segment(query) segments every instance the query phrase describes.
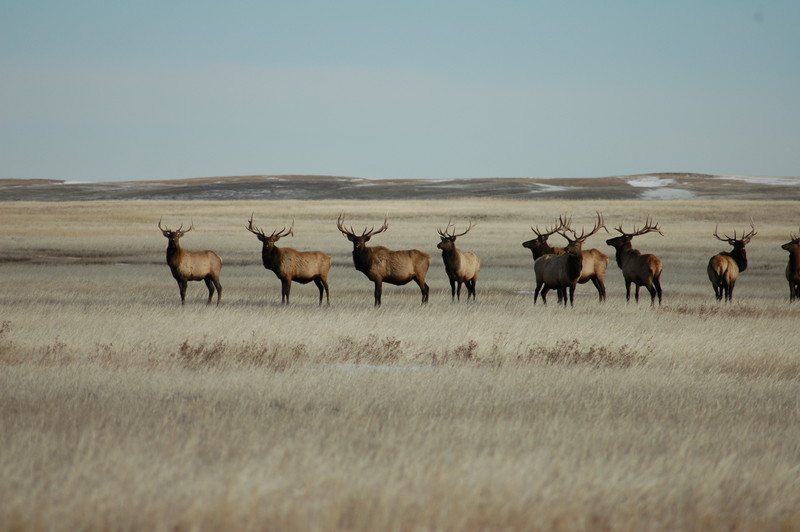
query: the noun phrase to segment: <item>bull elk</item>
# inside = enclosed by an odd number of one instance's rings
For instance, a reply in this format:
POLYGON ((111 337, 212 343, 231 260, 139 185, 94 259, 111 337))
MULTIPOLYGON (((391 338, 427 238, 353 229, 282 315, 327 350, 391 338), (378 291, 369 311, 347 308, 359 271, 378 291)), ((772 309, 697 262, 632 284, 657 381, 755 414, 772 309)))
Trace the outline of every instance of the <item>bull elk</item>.
POLYGON ((384 221, 383 225, 377 230, 373 228, 368 231, 366 229, 358 236, 351 226, 349 230, 344 227, 344 213, 337 218, 337 227, 344 236, 353 243, 353 250, 352 254, 355 268, 366 275, 374 284, 374 303, 376 307, 381 306, 382 283, 386 282, 394 285, 404 285, 413 280, 420 287, 423 305, 428 302, 429 288, 425 280, 431 261, 431 255, 415 249, 410 250, 394 251, 382 246, 371 247, 366 245, 370 238, 387 230, 388 226, 388 216, 384 221))
POLYGON ((734 230, 734 237, 729 237, 726 233, 723 237, 719 237, 717 225, 713 234, 717 239, 733 246, 732 250, 728 252, 721 252, 713 256, 709 261, 707 269, 708 277, 712 284, 714 291, 717 300, 732 301, 733 292, 739 273, 745 271, 748 265, 745 246, 757 233, 751 220, 750 226, 751 230, 739 238, 734 230))
POLYGON ((471 252, 463 252, 455 246, 456 239, 467 234, 476 224, 470 221, 470 225, 463 233, 455 234, 455 226, 450 221, 444 231, 438 229, 441 241, 436 247, 442 251, 442 257, 451 288, 452 300, 459 299, 462 284, 466 285, 467 291, 467 299, 476 297, 476 284, 480 268, 480 260, 476 254, 471 252), (451 226, 453 231, 449 233, 451 226))
MULTIPOLYGON (((583 250, 583 268, 577 284, 583 284, 591 280, 597 290, 600 302, 606 301, 606 292, 604 280, 609 260, 607 255, 596 249, 583 250)), ((535 262, 540 256, 551 254, 559 255, 565 252, 563 247, 554 247, 548 244, 548 238, 559 230, 561 226, 557 225, 552 229, 547 228, 541 232, 538 227, 532 229, 537 238, 523 242, 522 246, 530 250, 535 262)))
POLYGON ((320 251, 301 252, 291 248, 279 248, 274 244, 283 237, 293 236, 294 218, 288 230, 285 228, 273 231, 271 235, 266 235, 262 229, 254 225, 253 220, 252 214, 245 228, 256 236, 262 243, 262 260, 265 268, 274 272, 281 283, 281 303, 288 305, 292 281, 302 284, 306 284, 313 281, 319 291, 319 305, 322 305, 323 291, 328 305, 329 303, 329 290, 327 279, 331 264, 331 257, 320 251))
POLYGON ((632 238, 652 232, 656 232, 664 236, 657 224, 653 225, 650 217, 647 217, 644 228, 638 229, 634 228, 634 232, 628 233, 624 232, 621 225, 615 229, 621 235, 607 240, 606 243, 614 248, 616 252, 616 261, 622 271, 626 287, 626 302, 629 302, 631 284, 635 284, 635 301, 639 302, 639 290, 642 285, 647 289, 651 296, 651 307, 655 304, 656 295, 660 306, 662 301, 662 291, 660 280, 662 269, 662 261, 653 254, 644 254, 632 247, 632 238))
POLYGON ((567 303, 567 290, 569 290, 569 304, 573 306, 575 288, 581 276, 584 266, 584 254, 582 250, 583 243, 591 236, 597 233, 601 228, 605 228, 603 216, 598 211, 595 226, 588 234, 583 229, 580 235, 570 228, 570 223, 562 217, 555 231, 569 241, 562 254, 545 254, 536 259, 534 263, 534 270, 536 278, 536 286, 534 296, 534 305, 540 293, 544 304, 546 304, 546 294, 552 288, 559 292, 559 302, 567 303), (574 238, 569 238, 568 233, 573 234, 574 238))
POLYGON ((220 305, 222 287, 220 281, 220 274, 223 261, 218 254, 210 250, 195 252, 182 249, 179 242, 180 238, 193 229, 193 222, 187 230, 182 230, 182 224, 177 230, 173 231, 166 227, 161 227, 161 219, 157 226, 168 240, 168 244, 166 252, 166 261, 179 287, 181 304, 185 304, 185 298, 188 281, 205 281, 209 294, 207 303, 210 304, 215 290, 217 291, 217 305, 220 305))
POLYGON ((800 298, 800 231, 796 234, 790 234, 790 242, 782 245, 781 248, 789 252, 789 261, 786 268, 786 278, 789 284, 790 294, 790 302, 800 298))

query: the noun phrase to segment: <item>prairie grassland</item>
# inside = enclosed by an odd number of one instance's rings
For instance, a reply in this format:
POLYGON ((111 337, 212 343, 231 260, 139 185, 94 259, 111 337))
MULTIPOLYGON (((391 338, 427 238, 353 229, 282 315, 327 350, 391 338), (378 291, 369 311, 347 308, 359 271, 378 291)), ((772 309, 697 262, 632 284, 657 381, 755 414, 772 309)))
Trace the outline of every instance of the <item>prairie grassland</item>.
POLYGON ((788 530, 800 528, 800 305, 790 305, 783 273, 788 256, 780 247, 800 222, 797 202, 602 202, 472 200, 349 202, 336 201, 0 203, 1 277, 0 305, 0 529, 311 530, 501 529, 542 530, 788 530), (586 242, 611 256, 607 278, 608 302, 601 305, 591 284, 579 286, 574 309, 533 304, 532 258, 521 242, 560 213, 573 213, 575 224, 591 226, 595 209, 604 212, 608 226, 641 224, 650 213, 666 234, 636 237, 636 247, 664 261, 664 306, 625 304, 623 280, 603 235, 586 242), (432 254, 430 303, 422 308, 417 286, 385 286, 381 309, 372 308, 372 284, 352 267, 351 246, 335 228, 335 218, 343 210, 356 230, 389 220, 389 230, 370 242, 395 249, 416 248, 432 254), (259 242, 243 226, 251 212, 268 233, 296 219, 295 234, 277 245, 331 253, 331 306, 318 308, 315 286, 293 284, 290 306, 281 306, 279 281, 261 265, 259 242), (222 306, 205 306, 206 286, 191 282, 184 308, 164 260, 165 240, 155 226, 161 215, 168 226, 196 224, 181 242, 188 249, 214 249, 224 258, 222 306), (457 244, 482 258, 477 303, 451 303, 435 232, 452 217, 458 227, 471 218, 480 223, 457 244), (732 305, 717 305, 705 272, 708 257, 728 247, 711 236, 717 222, 722 232, 745 229, 752 216, 759 232, 748 247, 750 268, 740 276, 732 305))

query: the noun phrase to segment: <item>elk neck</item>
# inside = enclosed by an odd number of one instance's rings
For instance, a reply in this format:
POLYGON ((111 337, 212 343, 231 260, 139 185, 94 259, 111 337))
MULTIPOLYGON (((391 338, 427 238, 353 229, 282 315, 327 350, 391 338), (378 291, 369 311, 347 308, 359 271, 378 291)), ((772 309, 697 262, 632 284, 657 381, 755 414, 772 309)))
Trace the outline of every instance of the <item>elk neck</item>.
POLYGON ((275 246, 274 243, 270 243, 264 242, 262 248, 262 261, 265 268, 274 271, 279 267, 281 255, 280 249, 275 246))
POLYGON ((183 252, 182 248, 180 246, 178 239, 170 238, 168 241, 168 245, 166 251, 166 260, 169 265, 179 264, 181 256, 183 252))
POLYGON ((732 258, 736 263, 740 272, 744 272, 747 268, 748 264, 745 248, 737 246, 729 252, 723 252, 722 255, 728 256, 732 258))
POLYGON ((583 265, 583 260, 582 247, 579 245, 570 245, 565 248, 565 253, 567 256, 567 274, 571 279, 580 277, 583 265))
POLYGON ((369 270, 372 262, 372 249, 365 245, 358 247, 354 247, 352 254, 355 268, 359 271, 366 274, 369 270))
POLYGON ((798 271, 800 268, 800 245, 796 244, 792 245, 792 243, 782 246, 783 249, 789 252, 789 267, 794 271, 798 271))

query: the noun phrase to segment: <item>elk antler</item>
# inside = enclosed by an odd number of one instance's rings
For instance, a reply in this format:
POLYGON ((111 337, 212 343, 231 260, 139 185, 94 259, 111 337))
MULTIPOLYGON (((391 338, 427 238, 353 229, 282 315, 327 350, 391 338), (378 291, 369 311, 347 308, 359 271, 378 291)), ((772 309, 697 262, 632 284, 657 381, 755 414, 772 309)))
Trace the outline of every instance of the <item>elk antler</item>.
POLYGON ((596 211, 597 216, 597 220, 592 230, 587 235, 583 227, 580 235, 573 229, 571 227, 571 217, 567 219, 563 217, 559 217, 561 224, 557 231, 570 242, 582 242, 598 232, 601 228, 606 229, 603 215, 598 211, 596 211), (571 232, 575 238, 571 239, 565 234, 567 231, 571 232))
POLYGON ((451 239, 455 240, 458 236, 459 237, 466 235, 477 223, 470 220, 468 228, 463 232, 459 234, 455 234, 454 223, 453 225, 452 220, 450 220, 444 232, 439 229, 437 229, 438 232, 443 239, 451 239), (452 227, 454 232, 452 234, 448 234, 448 230, 452 227))
POLYGON ((548 237, 552 235, 556 232, 563 227, 563 222, 561 217, 559 217, 559 224, 555 225, 552 229, 545 227, 545 231, 543 232, 538 229, 538 226, 535 228, 531 226, 532 231, 535 233, 538 238, 548 237))
POLYGON ((757 234, 757 232, 754 227, 753 221, 751 219, 750 223, 751 231, 745 234, 745 233, 739 238, 737 238, 736 230, 734 230, 734 236, 730 238, 727 234, 723 234, 724 238, 718 235, 718 223, 713 234, 718 240, 726 242, 732 245, 737 241, 746 244, 757 234))
MULTIPOLYGON (((182 229, 182 224, 175 232, 178 237, 182 237, 186 233, 193 229, 193 220, 190 227, 184 231, 182 229)), ((161 224, 163 217, 158 221, 158 227, 166 237, 166 233, 173 232, 167 227, 162 227, 161 224)))
POLYGON ((351 225, 349 232, 343 225, 344 221, 344 212, 337 218, 337 228, 344 234, 348 236, 363 238, 366 237, 370 237, 383 232, 388 229, 388 215, 386 215, 383 225, 376 231, 373 226, 368 232, 366 227, 360 236, 355 234, 355 231, 351 225))
POLYGON ((627 233, 623 231, 621 225, 614 230, 620 232, 622 236, 632 237, 635 236, 639 236, 651 232, 657 232, 663 236, 663 233, 656 222, 655 226, 652 223, 652 218, 648 216, 646 220, 645 225, 642 229, 636 229, 635 227, 633 233, 627 233))
POLYGON ((250 232, 259 236, 265 236, 263 229, 260 228, 254 225, 253 220, 254 213, 251 213, 251 217, 249 218, 248 223, 249 224, 244 227, 250 232))

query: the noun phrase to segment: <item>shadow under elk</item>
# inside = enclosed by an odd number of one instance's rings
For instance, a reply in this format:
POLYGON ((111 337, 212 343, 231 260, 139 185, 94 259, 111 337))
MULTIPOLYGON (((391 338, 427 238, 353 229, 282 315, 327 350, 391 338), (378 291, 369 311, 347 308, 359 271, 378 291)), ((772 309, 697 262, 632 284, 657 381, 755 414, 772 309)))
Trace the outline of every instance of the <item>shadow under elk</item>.
POLYGON ((366 245, 370 238, 387 230, 388 226, 388 216, 384 221, 383 225, 377 230, 373 228, 368 231, 365 229, 360 235, 356 234, 351 225, 349 230, 344 227, 344 213, 337 218, 337 228, 354 245, 352 254, 355 268, 366 275, 374 284, 374 303, 377 308, 381 305, 382 283, 386 282, 395 285, 404 285, 413 280, 420 287, 423 305, 428 302, 429 288, 425 280, 431 261, 431 255, 415 249, 408 250, 394 251, 382 246, 371 247, 366 245))
POLYGON ((581 276, 583 270, 584 254, 582 250, 582 246, 586 239, 598 232, 601 228, 605 228, 603 216, 598 212, 594 228, 587 234, 584 229, 579 236, 570 226, 570 222, 562 217, 558 226, 555 231, 567 240, 568 244, 562 254, 548 254, 540 256, 534 263, 534 270, 536 278, 536 286, 534 296, 534 305, 541 293, 543 303, 546 304, 546 294, 551 289, 557 290, 559 294, 559 302, 567 303, 567 290, 569 290, 569 305, 573 306, 575 288, 581 276), (569 238, 568 233, 574 234, 574 238, 569 238))
POLYGON ((780 247, 789 252, 789 261, 786 268, 786 278, 789 284, 790 296, 790 303, 800 298, 800 232, 790 234, 790 241, 780 247))
MULTIPOLYGON (((591 281, 597 290, 600 303, 606 300, 606 292, 604 280, 609 260, 609 256, 594 248, 583 251, 583 267, 577 284, 583 284, 591 281)), ((562 226, 556 225, 553 229, 545 228, 545 231, 540 231, 538 227, 532 229, 537 238, 523 242, 522 246, 531 250, 534 262, 543 255, 559 255, 565 253, 565 247, 556 247, 549 245, 548 238, 559 230, 562 226)), ((561 302, 561 293, 559 293, 559 302, 561 302)))
POLYGON ((626 288, 626 303, 630 300, 631 283, 635 285, 635 301, 639 302, 639 290, 642 285, 647 289, 651 296, 651 306, 655 305, 655 298, 658 297, 659 306, 662 302, 662 288, 660 282, 662 271, 662 261, 653 254, 643 254, 638 250, 633 248, 631 242, 633 237, 643 235, 652 232, 656 232, 664 236, 658 224, 652 225, 652 219, 648 217, 643 228, 639 229, 634 228, 634 232, 628 233, 624 232, 621 226, 614 229, 619 232, 620 236, 606 240, 607 244, 615 248, 616 256, 616 262, 622 271, 626 288))
POLYGON ((750 226, 752 230, 738 238, 734 230, 734 236, 730 237, 726 234, 720 238, 717 225, 713 234, 717 239, 733 246, 733 250, 726 252, 721 252, 713 256, 709 261, 707 269, 708 276, 713 288, 717 300, 732 301, 734 287, 740 273, 745 271, 748 265, 745 247, 757 233, 751 220, 750 226))
POLYGON ((209 294, 207 304, 211 303, 215 288, 217 293, 217 305, 220 305, 222 288, 220 281, 220 275, 223 260, 216 252, 208 250, 196 252, 185 250, 180 246, 179 239, 193 229, 193 222, 187 230, 182 230, 182 224, 177 230, 173 231, 166 227, 161 227, 161 219, 157 226, 168 240, 168 244, 166 252, 166 261, 179 287, 181 304, 185 304, 185 298, 188 281, 205 281, 209 294))
POLYGON ((262 261, 265 268, 274 272, 281 283, 281 303, 288 305, 292 281, 302 284, 306 284, 313 281, 319 291, 319 305, 322 305, 324 291, 327 304, 329 304, 329 290, 327 279, 332 260, 330 256, 320 251, 301 252, 291 248, 278 248, 275 244, 281 237, 293 236, 294 218, 288 230, 285 228, 273 231, 271 235, 266 235, 262 229, 254 225, 252 214, 245 228, 256 236, 262 243, 262 261))
POLYGON ((451 298, 460 300, 460 292, 463 283, 467 289, 467 299, 476 297, 476 284, 480 268, 480 260, 475 253, 461 251, 455 245, 456 239, 467 234, 477 224, 470 221, 470 225, 463 233, 455 234, 455 226, 450 221, 444 231, 438 229, 441 241, 436 247, 442 251, 442 257, 451 288, 451 298), (452 234, 448 232, 452 226, 452 234))

